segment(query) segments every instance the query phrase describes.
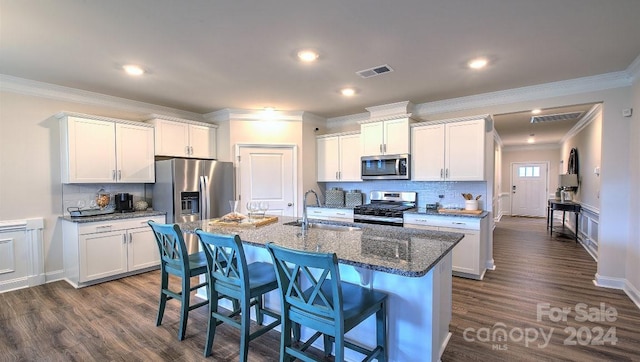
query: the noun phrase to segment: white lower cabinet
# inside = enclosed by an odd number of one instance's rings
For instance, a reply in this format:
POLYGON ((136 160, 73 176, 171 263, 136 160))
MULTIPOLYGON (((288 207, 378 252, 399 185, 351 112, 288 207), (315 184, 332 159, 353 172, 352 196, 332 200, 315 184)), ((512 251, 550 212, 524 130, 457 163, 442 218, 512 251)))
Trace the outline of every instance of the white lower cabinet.
POLYGON ((148 219, 161 223, 165 223, 165 216, 153 216, 120 220, 80 223, 63 220, 64 255, 65 275, 68 282, 76 288, 92 284, 98 281, 104 281, 108 278, 113 279, 153 268, 159 265, 159 251, 152 231, 147 223, 148 219))
POLYGON ((353 209, 343 208, 337 208, 315 207, 307 207, 307 217, 310 219, 325 220, 332 221, 353 222, 353 209))
POLYGON ((464 237, 454 248, 452 254, 452 269, 454 275, 464 277, 482 280, 486 271, 485 263, 486 255, 486 245, 487 241, 483 232, 488 226, 487 222, 488 218, 461 217, 455 216, 421 215, 417 214, 404 214, 404 227, 410 227, 438 231, 464 233, 464 237))

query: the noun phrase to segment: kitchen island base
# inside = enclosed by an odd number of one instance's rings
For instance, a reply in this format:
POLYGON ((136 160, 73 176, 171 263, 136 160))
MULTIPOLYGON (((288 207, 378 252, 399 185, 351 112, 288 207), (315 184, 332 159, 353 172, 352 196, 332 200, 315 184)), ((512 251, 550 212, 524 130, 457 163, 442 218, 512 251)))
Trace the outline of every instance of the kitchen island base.
MULTIPOLYGON (((341 264, 339 267, 341 280, 385 292, 389 295, 387 312, 388 320, 388 341, 389 351, 388 356, 390 362, 439 361, 451 335, 449 331, 452 309, 452 262, 451 253, 447 253, 427 274, 421 277, 410 277, 341 264)), ((370 317, 345 335, 346 338, 368 347, 374 347, 376 330, 375 317, 370 317)), ((272 262, 265 248, 244 245, 248 262, 259 261, 272 262)), ((278 294, 271 292, 265 298, 265 305, 270 309, 280 313, 280 302, 278 294)), ((360 361, 364 356, 347 348, 344 355, 347 361, 360 361)), ((220 306, 227 309, 233 309, 230 302, 222 299, 220 306)), ((303 338, 308 338, 314 332, 303 328, 302 333, 303 338)), ((312 345, 323 351, 322 338, 312 345)), ((198 294, 205 299, 206 293, 201 289, 198 294)), ((265 317, 265 324, 272 320, 265 317)), ((251 318, 255 320, 253 313, 251 318)))

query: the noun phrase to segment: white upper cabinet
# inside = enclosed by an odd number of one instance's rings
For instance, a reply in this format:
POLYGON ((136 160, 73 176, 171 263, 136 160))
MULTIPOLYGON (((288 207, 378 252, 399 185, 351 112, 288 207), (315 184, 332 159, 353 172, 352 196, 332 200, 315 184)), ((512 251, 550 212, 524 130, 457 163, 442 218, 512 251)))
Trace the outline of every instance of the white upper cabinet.
POLYGON ((155 182, 155 176, 154 143, 153 128, 125 123, 116 123, 116 163, 118 171, 117 182, 140 183, 151 183, 155 182))
POLYGON ((426 122, 413 125, 411 132, 412 142, 412 180, 419 181, 480 181, 485 180, 485 140, 486 136, 485 127, 487 121, 484 117, 479 119, 451 120, 443 123, 433 124, 426 122))
POLYGON ((361 144, 362 156, 372 156, 390 154, 409 154, 410 144, 409 117, 389 120, 361 123, 361 144))
POLYGON ((146 124, 138 122, 131 122, 94 116, 66 113, 62 113, 56 116, 61 119, 61 165, 62 169, 61 178, 63 183, 144 183, 155 182, 154 145, 154 135, 153 128, 146 124))
POLYGON ((154 118, 147 121, 155 126, 155 154, 159 156, 182 157, 208 159, 214 159, 217 157, 216 148, 216 141, 217 125, 178 119, 157 118, 161 116, 154 116, 154 118))
POLYGON ((317 181, 321 182, 342 181, 361 181, 360 170, 360 134, 356 133, 350 134, 319 136, 317 139, 317 181))
POLYGON ((411 169, 412 173, 411 179, 417 181, 439 181, 444 180, 445 142, 445 124, 438 124, 436 125, 413 127, 411 131, 412 143, 411 159, 412 165, 411 169))

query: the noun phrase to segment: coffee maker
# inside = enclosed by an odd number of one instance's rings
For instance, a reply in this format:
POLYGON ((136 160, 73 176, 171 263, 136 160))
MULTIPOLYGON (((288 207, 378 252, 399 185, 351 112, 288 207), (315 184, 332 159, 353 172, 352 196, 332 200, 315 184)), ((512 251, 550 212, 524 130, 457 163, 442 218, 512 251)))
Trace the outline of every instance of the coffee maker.
POLYGON ((115 195, 115 207, 117 212, 132 212, 134 211, 133 202, 133 198, 131 194, 127 193, 119 193, 115 195))

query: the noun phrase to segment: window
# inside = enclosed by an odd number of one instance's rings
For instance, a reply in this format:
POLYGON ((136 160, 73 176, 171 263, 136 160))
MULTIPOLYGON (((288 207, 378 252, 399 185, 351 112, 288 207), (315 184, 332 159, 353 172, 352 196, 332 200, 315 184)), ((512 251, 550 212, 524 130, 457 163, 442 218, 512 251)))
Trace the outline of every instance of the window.
POLYGON ((518 170, 518 176, 521 177, 540 177, 540 167, 538 166, 520 166, 518 170))

